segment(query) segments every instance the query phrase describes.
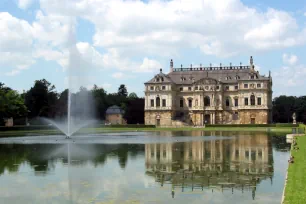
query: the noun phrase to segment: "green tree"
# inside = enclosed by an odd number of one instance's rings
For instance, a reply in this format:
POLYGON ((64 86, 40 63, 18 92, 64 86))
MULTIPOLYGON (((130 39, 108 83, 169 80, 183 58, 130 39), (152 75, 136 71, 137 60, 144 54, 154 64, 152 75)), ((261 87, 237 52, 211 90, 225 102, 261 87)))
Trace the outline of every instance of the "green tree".
POLYGON ((128 97, 130 99, 137 99, 138 97, 136 93, 133 92, 129 94, 128 97))
POLYGON ((20 94, 16 91, 4 86, 4 84, 0 83, 0 119, 8 118, 12 117, 15 118, 22 117, 26 116, 27 112, 27 109, 24 103, 24 101, 20 94))
POLYGON ((54 117, 56 113, 56 107, 58 96, 58 95, 55 90, 55 86, 51 84, 51 83, 44 79, 40 80, 36 80, 34 86, 26 93, 25 98, 25 102, 30 112, 29 114, 30 118, 39 117, 37 116, 44 117, 54 117))
POLYGON ((125 85, 123 84, 122 83, 118 89, 118 95, 121 96, 127 97, 128 95, 127 89, 125 85))

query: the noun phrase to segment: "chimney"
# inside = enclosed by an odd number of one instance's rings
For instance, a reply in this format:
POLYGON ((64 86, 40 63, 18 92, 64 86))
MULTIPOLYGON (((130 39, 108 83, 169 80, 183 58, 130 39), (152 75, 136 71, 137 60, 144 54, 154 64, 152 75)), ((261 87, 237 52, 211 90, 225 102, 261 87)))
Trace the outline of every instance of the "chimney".
POLYGON ((173 60, 171 58, 170 65, 170 72, 171 72, 175 71, 173 69, 173 60))

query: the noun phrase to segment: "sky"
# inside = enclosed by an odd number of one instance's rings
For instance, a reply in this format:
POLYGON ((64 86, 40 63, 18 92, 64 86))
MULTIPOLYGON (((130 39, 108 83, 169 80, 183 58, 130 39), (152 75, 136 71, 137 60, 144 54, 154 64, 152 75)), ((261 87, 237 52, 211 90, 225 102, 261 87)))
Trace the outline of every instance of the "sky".
POLYGON ((273 79, 273 96, 286 95, 293 95, 298 96, 305 95, 306 79, 306 1, 301 0, 185 0, 31 0, 0 0, 0 81, 20 92, 30 89, 33 85, 35 80, 46 79, 56 86, 57 91, 63 91, 68 85, 68 70, 74 68, 69 65, 69 42, 72 28, 78 55, 76 56, 87 62, 77 65, 87 79, 77 81, 89 89, 95 84, 110 93, 117 91, 120 84, 126 84, 129 93, 134 92, 139 96, 144 96, 144 83, 152 78, 162 67, 164 74, 169 72, 170 59, 174 60, 174 67, 197 65, 209 66, 209 64, 236 65, 248 65, 250 56, 253 56, 256 68, 263 75, 267 75, 271 71, 273 79))

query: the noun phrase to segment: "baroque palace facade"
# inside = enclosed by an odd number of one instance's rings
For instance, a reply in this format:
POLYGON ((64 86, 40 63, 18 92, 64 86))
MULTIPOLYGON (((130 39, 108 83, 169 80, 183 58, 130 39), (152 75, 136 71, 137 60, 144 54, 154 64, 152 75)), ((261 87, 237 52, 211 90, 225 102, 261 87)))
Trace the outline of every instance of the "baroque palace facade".
POLYGON ((153 79, 145 83, 145 124, 149 125, 166 126, 202 126, 205 124, 266 124, 272 122, 272 78, 269 71, 269 76, 260 75, 258 71, 255 71, 255 67, 252 56, 250 59, 250 65, 246 66, 231 66, 222 66, 222 64, 218 67, 202 67, 198 67, 182 68, 174 68, 172 59, 170 63, 170 73, 164 74, 161 68, 159 74, 155 75, 153 79))

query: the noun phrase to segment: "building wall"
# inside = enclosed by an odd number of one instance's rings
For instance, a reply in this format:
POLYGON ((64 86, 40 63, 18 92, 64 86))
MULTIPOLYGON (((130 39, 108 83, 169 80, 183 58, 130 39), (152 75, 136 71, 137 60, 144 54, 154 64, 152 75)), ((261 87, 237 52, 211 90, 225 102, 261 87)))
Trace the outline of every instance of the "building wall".
POLYGON ((160 126, 172 126, 172 124, 173 112, 169 111, 145 111, 145 124, 148 125, 158 125, 157 122, 158 118, 160 121, 160 126))
POLYGON ((125 120, 124 120, 122 115, 120 114, 107 114, 106 116, 106 120, 108 123, 115 124, 125 124, 125 120))

